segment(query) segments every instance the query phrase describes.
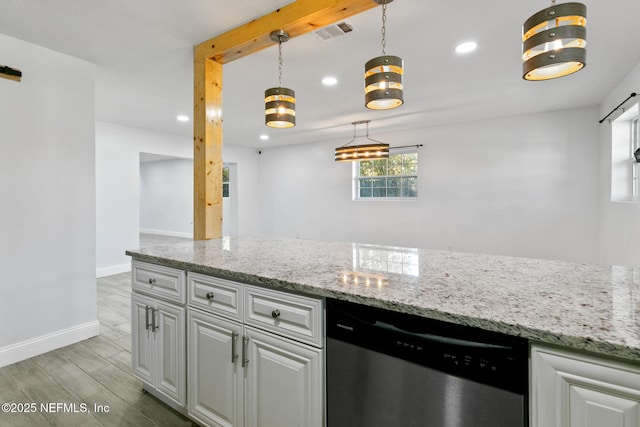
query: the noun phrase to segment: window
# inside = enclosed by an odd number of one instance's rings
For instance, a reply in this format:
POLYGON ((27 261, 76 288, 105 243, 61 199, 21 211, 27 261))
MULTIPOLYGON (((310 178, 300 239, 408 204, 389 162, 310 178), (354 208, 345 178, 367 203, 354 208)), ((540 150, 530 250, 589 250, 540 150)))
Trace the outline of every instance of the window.
POLYGON ((637 115, 634 120, 631 121, 632 127, 631 131, 632 135, 631 137, 632 171, 632 198, 635 200, 640 200, 640 164, 636 160, 634 154, 640 147, 640 121, 637 115))
POLYGON ((416 150, 392 153, 388 159, 368 160, 354 162, 354 199, 359 200, 394 199, 417 199, 417 188, 418 154, 416 150))
POLYGON ((640 166, 635 159, 634 153, 640 146, 640 107, 637 103, 630 107, 622 114, 612 122, 612 137, 611 190, 611 201, 618 202, 640 202, 640 166))
POLYGON ((224 197, 229 197, 229 167, 227 166, 223 166, 222 173, 223 198, 224 197))

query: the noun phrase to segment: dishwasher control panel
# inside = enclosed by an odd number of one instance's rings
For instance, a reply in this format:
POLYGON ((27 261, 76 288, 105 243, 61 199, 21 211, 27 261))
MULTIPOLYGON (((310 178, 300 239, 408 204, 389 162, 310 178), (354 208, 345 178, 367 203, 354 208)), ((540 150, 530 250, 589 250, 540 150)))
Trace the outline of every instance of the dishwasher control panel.
POLYGON ((528 343, 525 339, 485 330, 354 303, 327 299, 327 337, 340 340, 354 345, 402 359, 442 372, 514 392, 526 394, 528 381, 528 343))

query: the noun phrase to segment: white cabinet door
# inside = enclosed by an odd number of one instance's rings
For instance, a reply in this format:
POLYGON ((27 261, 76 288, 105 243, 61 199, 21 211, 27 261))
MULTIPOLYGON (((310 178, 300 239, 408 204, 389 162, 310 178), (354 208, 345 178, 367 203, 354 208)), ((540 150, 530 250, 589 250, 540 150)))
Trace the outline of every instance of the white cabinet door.
POLYGON ((241 365, 242 333, 242 324, 190 309, 188 313, 188 338, 189 354, 188 366, 189 384, 188 411, 190 416, 205 425, 230 427, 243 425, 243 369, 241 365))
POLYGON ((156 348, 156 380, 155 385, 157 390, 176 402, 182 407, 186 406, 186 375, 185 352, 186 345, 185 340, 185 309, 174 305, 157 301, 154 321, 158 328, 155 332, 156 348))
POLYGON ((531 352, 531 427, 640 427, 640 367, 582 354, 534 346, 531 352))
POLYGON ((156 303, 153 299, 137 294, 132 294, 132 299, 131 308, 132 314, 131 319, 132 325, 132 368, 135 375, 145 382, 152 385, 155 383, 154 371, 153 367, 155 363, 155 341, 153 338, 154 333, 151 326, 151 317, 156 303))
POLYGON ((250 327, 245 327, 245 334, 249 339, 247 355, 248 365, 246 369, 245 414, 245 427, 272 427, 293 426, 320 427, 324 426, 323 387, 323 350, 315 348, 257 330, 250 327))
POLYGON ((147 384, 183 408, 186 404, 186 375, 185 352, 185 309, 169 303, 165 303, 133 292, 132 297, 132 367, 134 374, 147 384))

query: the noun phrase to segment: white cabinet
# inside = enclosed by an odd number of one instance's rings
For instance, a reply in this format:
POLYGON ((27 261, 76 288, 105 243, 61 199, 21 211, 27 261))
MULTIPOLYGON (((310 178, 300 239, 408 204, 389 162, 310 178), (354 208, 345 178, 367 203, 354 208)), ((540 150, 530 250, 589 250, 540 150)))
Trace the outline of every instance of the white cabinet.
POLYGON ((278 334, 317 347, 322 347, 324 338, 323 333, 323 312, 321 299, 310 298, 253 286, 245 285, 244 293, 245 299, 244 319, 246 324, 278 334))
POLYGON ((531 427, 640 427, 640 366, 592 356, 538 346, 532 346, 531 355, 531 427))
POLYGON ((269 427, 291 426, 324 427, 324 356, 322 334, 322 300, 230 282, 212 277, 189 273, 188 279, 189 295, 188 322, 188 412, 193 419, 207 426, 269 427), (221 302, 215 301, 218 294, 221 302), (318 343, 311 346, 307 342, 318 343))
POLYGON ((243 393, 244 373, 239 356, 243 329, 240 323, 189 308, 188 313, 189 348, 188 371, 189 376, 188 399, 188 412, 191 417, 202 424, 215 426, 243 426, 243 393))
POLYGON ((248 336, 245 401, 245 427, 272 426, 300 426, 319 427, 324 425, 324 414, 322 376, 323 354, 321 350, 273 335, 247 326, 244 333, 248 336))
POLYGON ((136 268, 133 269, 133 277, 134 291, 131 298, 132 326, 132 367, 134 374, 143 381, 145 389, 173 407, 184 410, 186 403, 186 364, 185 359, 186 343, 185 332, 186 328, 185 307, 178 302, 162 300, 167 297, 164 287, 160 293, 154 292, 153 285, 158 282, 165 283, 164 277, 168 272, 184 288, 185 280, 180 278, 181 271, 146 263, 143 270, 154 274, 144 277, 144 283, 152 285, 146 288, 135 287, 140 278, 136 274, 136 268), (158 268, 158 275, 154 273, 154 268, 158 268))
POLYGON ((185 279, 186 275, 184 271, 164 266, 134 260, 132 263, 132 290, 155 296, 183 305, 186 301, 185 288, 185 279))

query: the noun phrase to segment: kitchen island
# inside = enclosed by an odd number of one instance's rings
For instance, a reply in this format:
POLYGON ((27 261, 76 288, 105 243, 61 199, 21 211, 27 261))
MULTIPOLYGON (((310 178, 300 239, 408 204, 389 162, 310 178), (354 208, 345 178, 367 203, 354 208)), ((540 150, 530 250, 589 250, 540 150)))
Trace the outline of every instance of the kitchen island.
POLYGON ((152 246, 126 252, 133 258, 132 329, 133 372, 144 381, 145 389, 204 425, 218 426, 299 425, 318 427, 326 426, 324 302, 327 297, 524 338, 529 342, 528 416, 530 427, 545 427, 570 425, 635 427, 640 420, 640 272, 633 268, 365 244, 270 237, 246 236, 152 246))
POLYGON ((236 281, 346 300, 523 337, 533 341, 596 353, 640 363, 640 270, 626 267, 582 264, 544 260, 352 243, 315 241, 298 239, 248 236, 160 245, 126 252, 135 259, 216 276, 236 281))

